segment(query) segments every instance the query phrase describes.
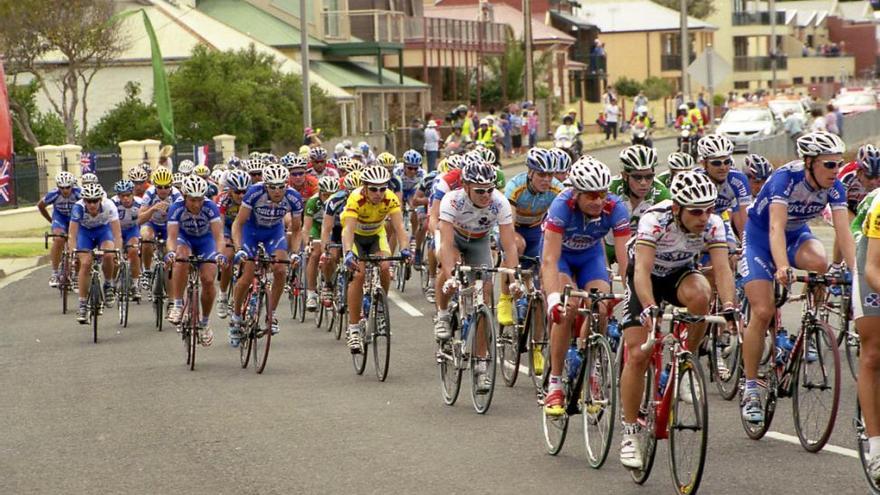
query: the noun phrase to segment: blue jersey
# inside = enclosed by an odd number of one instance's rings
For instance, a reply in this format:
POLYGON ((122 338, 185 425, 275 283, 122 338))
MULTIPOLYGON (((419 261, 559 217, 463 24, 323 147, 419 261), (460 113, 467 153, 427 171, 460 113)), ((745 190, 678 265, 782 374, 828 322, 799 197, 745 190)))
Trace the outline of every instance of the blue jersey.
POLYGON ((122 205, 121 201, 117 195, 111 199, 116 207, 118 212, 121 230, 125 231, 127 229, 137 226, 137 218, 143 201, 139 198, 133 197, 131 206, 127 208, 122 205))
MULTIPOLYGON (((169 206, 182 197, 180 193, 176 188, 172 187, 170 195, 163 200, 159 197, 155 186, 151 186, 144 194, 142 208, 149 208, 162 201, 169 201, 169 206)), ((165 211, 155 211, 148 222, 156 226, 166 226, 168 209, 165 211)))
POLYGON ((50 191, 44 196, 43 201, 46 205, 54 205, 53 214, 57 213, 66 217, 70 217, 74 204, 80 199, 81 193, 81 189, 78 187, 72 187, 69 195, 65 197, 61 194, 60 190, 56 188, 50 191))
POLYGON ((528 184, 528 171, 515 175, 505 186, 505 195, 515 210, 515 222, 516 226, 535 227, 542 223, 547 212, 554 200, 562 191, 564 187, 561 182, 554 178, 548 191, 541 193, 533 191, 528 184))
POLYGON ((187 209, 185 205, 185 200, 183 198, 176 200, 169 209, 168 220, 168 225, 179 225, 179 234, 188 237, 201 237, 211 234, 211 223, 219 223, 223 220, 220 215, 218 206, 211 200, 205 199, 201 208, 198 212, 194 214, 187 209))
POLYGON ((287 187, 280 202, 276 203, 271 201, 264 183, 260 182, 249 187, 243 198, 241 208, 251 209, 251 213, 248 219, 248 224, 254 227, 268 228, 283 224, 283 217, 289 213, 299 218, 304 209, 301 195, 291 187, 287 187))
POLYGON ((89 214, 83 200, 78 201, 73 207, 71 213, 71 223, 75 223, 79 225, 81 229, 94 229, 109 226, 112 221, 119 219, 117 208, 113 202, 109 198, 103 197, 98 207, 97 213, 94 215, 89 214))
POLYGON ((548 211, 544 226, 545 230, 563 234, 562 247, 563 252, 584 251, 598 244, 610 230, 614 236, 629 236, 631 228, 629 214, 621 199, 617 195, 609 194, 602 209, 600 216, 592 218, 581 212, 577 204, 575 190, 567 188, 554 199, 548 211))
POLYGON ((324 213, 325 215, 334 217, 334 227, 342 227, 341 216, 345 208, 350 191, 342 190, 333 194, 324 205, 324 213))
MULTIPOLYGON (((735 212, 748 207, 752 202, 750 185, 747 176, 742 172, 738 170, 730 170, 726 179, 722 184, 715 183, 717 190, 717 198, 715 204, 715 213, 719 215, 729 210, 735 212)), ((697 169, 697 171, 708 175, 704 169, 697 169)))
POLYGON ((770 216, 770 204, 776 203, 786 205, 788 213, 788 220, 785 231, 795 231, 806 225, 808 221, 820 215, 825 207, 830 204, 832 210, 847 208, 845 187, 838 179, 829 189, 814 190, 807 182, 805 169, 802 161, 793 161, 775 170, 761 189, 753 205, 748 211, 748 224, 765 232, 769 232, 770 216))
POLYGON ((394 168, 393 175, 401 181, 403 193, 408 196, 415 192, 425 175, 424 169, 419 168, 415 176, 413 177, 406 176, 404 165, 398 165, 394 168))

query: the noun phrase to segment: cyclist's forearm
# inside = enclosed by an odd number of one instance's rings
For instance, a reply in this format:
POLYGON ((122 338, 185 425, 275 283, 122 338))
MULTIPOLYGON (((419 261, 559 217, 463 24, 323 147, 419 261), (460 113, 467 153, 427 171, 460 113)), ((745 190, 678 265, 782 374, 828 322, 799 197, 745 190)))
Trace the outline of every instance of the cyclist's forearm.
POLYGON ((41 200, 38 204, 38 209, 43 217, 50 223, 52 223, 52 217, 49 213, 46 204, 41 200))
POLYGON ((717 291, 722 303, 722 307, 729 307, 735 305, 735 289, 732 272, 728 260, 728 250, 726 246, 713 248, 709 252, 712 263, 717 291))

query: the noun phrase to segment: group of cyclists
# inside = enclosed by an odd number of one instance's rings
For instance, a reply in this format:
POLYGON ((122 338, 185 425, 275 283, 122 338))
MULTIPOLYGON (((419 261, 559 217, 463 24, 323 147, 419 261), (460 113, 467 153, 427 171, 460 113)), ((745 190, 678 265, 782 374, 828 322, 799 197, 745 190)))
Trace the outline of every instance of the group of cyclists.
MULTIPOLYGON (((868 475, 880 481, 880 339, 871 330, 880 324, 880 264, 875 262, 880 256, 880 195, 871 193, 880 182, 880 150, 867 143, 851 164, 844 163, 845 144, 835 135, 816 131, 797 139, 798 159, 775 168, 762 156, 747 154, 741 170, 736 168, 730 139, 709 133, 698 141, 698 161, 689 153, 674 152, 665 159, 669 170, 659 175, 657 149, 637 143, 620 151, 620 174, 614 177, 608 165, 587 154, 576 159, 565 150, 536 147, 528 150, 525 170, 506 181, 489 149, 481 148, 443 158, 436 172, 425 172, 420 152, 409 150, 399 160, 389 152, 350 154, 338 149, 333 158, 320 146, 281 156, 256 153, 212 167, 183 161, 176 172, 143 164, 128 171, 109 197, 93 174, 58 173, 55 188, 39 204, 54 234, 66 234, 70 249, 79 251, 79 322, 85 322, 85 292, 92 249, 117 249, 132 263, 133 297, 150 284, 153 246, 139 240, 165 242, 167 263, 173 263, 168 321, 180 322, 187 261, 192 254, 217 263, 200 265, 203 290, 199 340, 206 347, 214 340, 208 317, 216 300, 219 318, 229 318, 229 343, 239 346, 243 306, 254 272, 253 259, 260 244, 269 256, 291 263, 272 265, 271 308, 277 307, 289 270, 304 262, 308 312, 334 297, 329 284, 339 262, 349 269, 347 346, 352 354, 364 352, 362 302, 366 256, 400 256, 434 277, 424 294, 436 307, 434 338, 441 344, 455 336, 449 302, 459 282, 452 274, 457 264, 529 270, 546 297, 549 353, 531 352, 535 373, 550 369, 542 405, 546 416, 565 415, 563 383, 565 356, 573 332, 585 332, 574 324, 581 300, 561 297, 565 286, 610 294, 615 273, 625 288, 621 325, 627 358, 620 374, 622 437, 619 461, 630 470, 643 469, 639 414, 651 351, 643 349, 662 303, 680 307, 697 316, 714 311, 733 323, 742 308, 735 287, 743 286, 750 313, 742 338, 744 378, 741 413, 744 422, 763 423, 762 394, 767 393, 758 373, 767 328, 775 314, 773 284, 791 285, 793 268, 826 274, 830 268, 847 276, 852 271, 852 309, 862 346, 858 390, 869 442, 868 475), (809 226, 828 209, 835 236, 834 265, 809 226), (235 277, 231 302, 226 296, 235 277)), ((508 327, 517 323, 516 299, 523 289, 517 277, 498 275, 497 324, 508 327)), ((105 301, 114 301, 114 258, 103 258, 105 301)), ((705 321, 690 326, 684 347, 696 351, 705 335, 705 321)), ((56 284, 63 238, 53 243, 51 286, 56 284)), ((475 370, 477 394, 493 386, 492 377, 482 368, 475 370)), ((380 263, 381 284, 387 293, 393 274, 391 262, 380 263)), ((494 293, 491 278, 486 284, 487 304, 494 293)), ((601 303, 602 326, 610 309, 601 303)), ((272 334, 279 332, 277 317, 272 324, 272 334)))

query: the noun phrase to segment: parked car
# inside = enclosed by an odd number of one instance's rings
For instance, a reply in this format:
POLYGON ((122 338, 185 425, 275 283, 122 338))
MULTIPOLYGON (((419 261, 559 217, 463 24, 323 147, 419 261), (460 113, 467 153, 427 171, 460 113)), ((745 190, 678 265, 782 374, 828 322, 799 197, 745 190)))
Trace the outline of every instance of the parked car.
POLYGON ((756 138, 771 135, 778 132, 781 128, 781 122, 774 115, 770 108, 763 106, 742 106, 729 109, 717 127, 716 132, 729 138, 734 145, 735 151, 747 151, 749 142, 756 138))
POLYGON ((878 109, 878 104, 877 95, 872 91, 850 91, 842 90, 842 94, 831 101, 838 110, 844 115, 878 109))

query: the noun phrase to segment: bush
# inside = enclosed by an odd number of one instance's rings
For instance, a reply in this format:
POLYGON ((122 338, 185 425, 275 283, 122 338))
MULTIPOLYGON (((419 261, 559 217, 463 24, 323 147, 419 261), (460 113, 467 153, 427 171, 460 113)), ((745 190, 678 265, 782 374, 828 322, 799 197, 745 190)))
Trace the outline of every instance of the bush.
POLYGON ((718 106, 723 106, 727 99, 725 95, 719 94, 715 94, 713 97, 712 102, 713 100, 713 106, 720 107, 718 106))
POLYGON ((658 77, 649 77, 642 84, 644 93, 647 98, 651 100, 657 100, 674 95, 673 94, 673 88, 671 83, 665 79, 658 77))
POLYGON ((146 104, 139 97, 141 91, 139 83, 131 81, 125 85, 126 97, 100 119, 96 125, 90 130, 86 142, 88 148, 96 149, 115 149, 118 143, 125 140, 162 139, 162 130, 158 120, 157 110, 154 104, 146 104))
POLYGON ((633 79, 624 76, 619 78, 614 84, 613 86, 619 96, 630 97, 634 97, 643 89, 641 83, 633 79))

